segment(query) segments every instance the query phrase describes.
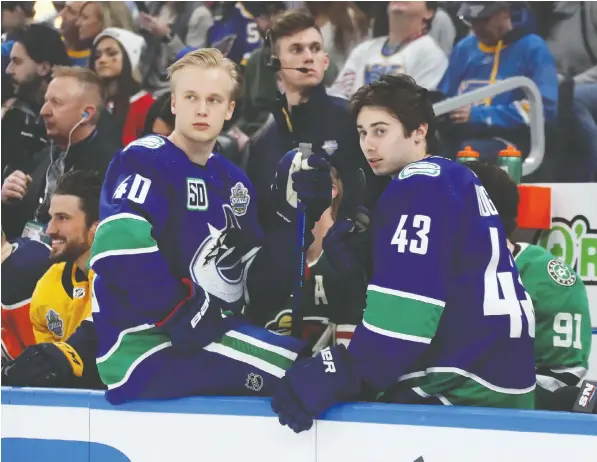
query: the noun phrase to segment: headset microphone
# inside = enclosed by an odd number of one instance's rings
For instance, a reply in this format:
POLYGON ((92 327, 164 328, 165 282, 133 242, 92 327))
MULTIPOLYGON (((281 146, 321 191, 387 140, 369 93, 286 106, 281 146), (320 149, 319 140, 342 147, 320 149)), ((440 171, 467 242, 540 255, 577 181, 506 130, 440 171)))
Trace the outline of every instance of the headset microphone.
POLYGON ((269 62, 265 65, 270 68, 277 70, 275 71, 282 70, 295 70, 304 74, 305 74, 309 73, 309 69, 305 67, 300 67, 296 68, 292 67, 282 67, 280 62, 279 59, 275 58, 270 58, 270 62, 269 62))

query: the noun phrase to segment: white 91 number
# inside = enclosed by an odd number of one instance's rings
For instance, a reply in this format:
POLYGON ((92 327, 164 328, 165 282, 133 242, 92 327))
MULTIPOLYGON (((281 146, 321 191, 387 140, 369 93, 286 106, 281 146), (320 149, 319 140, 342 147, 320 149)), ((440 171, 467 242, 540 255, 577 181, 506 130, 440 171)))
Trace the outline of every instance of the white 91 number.
POLYGON ((553 329, 555 333, 561 335, 554 335, 553 342, 554 347, 570 348, 571 346, 577 349, 582 349, 581 336, 581 329, 582 315, 578 313, 573 316, 571 313, 561 312, 555 316, 554 320, 553 329))
POLYGON ((511 271, 497 273, 497 269, 500 256, 500 248, 499 237, 497 228, 489 227, 492 252, 490 260, 486 268, 484 276, 484 293, 483 310, 485 316, 508 315, 510 318, 510 338, 520 338, 522 334, 522 312, 523 310, 528 321, 528 332, 530 337, 535 338, 535 321, 533 305, 527 293, 526 294, 525 300, 519 300, 515 290, 513 274, 511 271), (498 284, 501 289, 504 298, 500 298, 498 284))
POLYGON ((415 215, 412 220, 412 226, 417 229, 416 233, 417 239, 407 239, 407 231, 404 227, 408 219, 408 215, 402 215, 391 241, 391 245, 397 245, 397 253, 405 253, 408 246, 409 252, 416 254, 423 255, 427 254, 429 241, 428 236, 430 229, 431 221, 430 217, 423 215, 415 215))

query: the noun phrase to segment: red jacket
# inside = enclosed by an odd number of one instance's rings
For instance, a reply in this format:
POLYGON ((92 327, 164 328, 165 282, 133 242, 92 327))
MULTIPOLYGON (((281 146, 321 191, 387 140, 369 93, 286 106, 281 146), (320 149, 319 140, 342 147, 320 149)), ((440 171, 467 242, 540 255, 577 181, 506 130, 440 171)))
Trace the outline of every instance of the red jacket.
MULTIPOLYGON (((122 132, 122 140, 123 146, 127 146, 131 142, 142 136, 146 118, 148 111, 155 101, 152 95, 142 90, 131 97, 129 101, 129 109, 127 114, 122 132)), ((111 112, 113 109, 113 102, 108 102, 107 107, 111 112)))

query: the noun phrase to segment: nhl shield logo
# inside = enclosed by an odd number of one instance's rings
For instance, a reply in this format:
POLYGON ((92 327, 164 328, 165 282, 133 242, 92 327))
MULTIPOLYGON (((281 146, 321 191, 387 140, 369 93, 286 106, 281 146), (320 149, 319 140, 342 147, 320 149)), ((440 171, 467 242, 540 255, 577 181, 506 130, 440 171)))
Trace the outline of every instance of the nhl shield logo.
POLYGON ((336 140, 326 140, 322 146, 322 148, 327 154, 331 156, 338 148, 338 144, 336 140))
POLYGON ((86 293, 85 288, 83 287, 78 287, 73 289, 73 298, 80 299, 84 298, 86 293))
POLYGON ((259 375, 254 373, 250 373, 247 378, 245 385, 247 388, 253 391, 257 392, 261 390, 263 386, 263 380, 262 376, 259 375))
POLYGON ((62 338, 64 334, 63 327, 63 321, 58 313, 54 309, 49 309, 45 316, 47 323, 48 330, 58 337, 62 338))
POLYGON ((576 280, 576 274, 572 271, 563 263, 554 259, 549 262, 547 267, 549 275, 554 281, 560 285, 569 287, 575 284, 576 280))
POLYGON ((237 216, 242 216, 246 214, 250 201, 250 197, 248 189, 241 182, 237 182, 235 186, 231 188, 230 202, 233 213, 237 216))

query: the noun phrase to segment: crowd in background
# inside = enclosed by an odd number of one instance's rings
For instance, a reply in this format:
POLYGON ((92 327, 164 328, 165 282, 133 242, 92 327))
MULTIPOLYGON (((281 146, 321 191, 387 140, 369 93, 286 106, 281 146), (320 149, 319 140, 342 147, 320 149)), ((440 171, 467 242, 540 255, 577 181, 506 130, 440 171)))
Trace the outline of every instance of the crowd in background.
MULTIPOLYGON (((597 2, 426 2, 113 2, 52 2, 56 13, 39 19, 33 2, 2 2, 2 231, 10 243, 22 236, 38 240, 42 234, 56 239, 65 235, 80 236, 74 262, 89 251, 98 212, 84 208, 76 231, 57 221, 68 212, 49 211, 53 194, 81 196, 94 178, 70 176, 71 171, 104 174, 113 155, 124 146, 150 132, 168 136, 174 128, 166 68, 190 50, 205 47, 216 48, 239 65, 244 79, 234 114, 219 139, 219 151, 246 171, 258 194, 271 186, 277 162, 285 152, 296 146, 296 133, 309 133, 324 150, 336 151, 338 143, 352 143, 360 155, 358 136, 348 113, 335 109, 337 100, 349 98, 361 87, 386 74, 407 73, 439 101, 515 76, 526 76, 535 83, 542 97, 546 139, 545 162, 530 181, 597 181, 597 2), (271 46, 298 26, 275 24, 284 10, 304 8, 321 33, 323 52, 314 45, 308 50, 287 50, 290 57, 282 63, 271 46), (312 65, 316 83, 311 85, 308 101, 302 99, 301 75, 310 74, 312 65), (314 123, 310 115, 317 112, 325 123, 314 123), (281 69, 288 78, 279 78, 281 69)), ((494 160, 501 149, 513 144, 526 156, 530 151, 529 103, 520 89, 462 107, 436 120, 439 138, 429 142, 430 151, 452 159, 464 146, 471 146, 485 159, 494 160)), ((3 275, 2 307, 14 306, 23 300, 6 301, 3 275)), ((46 318, 48 326, 56 324, 56 318, 46 318)), ((80 282, 73 268, 73 286, 80 282)))

